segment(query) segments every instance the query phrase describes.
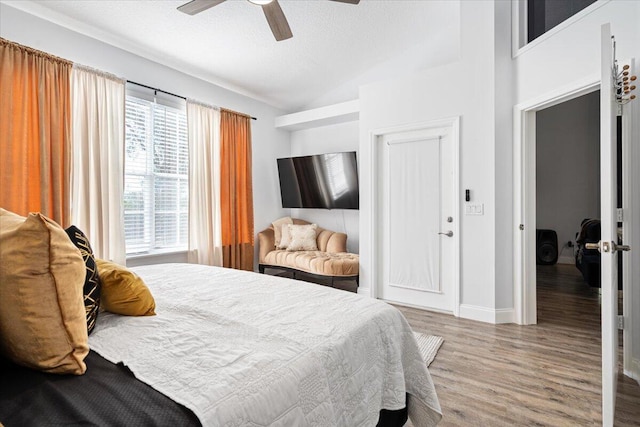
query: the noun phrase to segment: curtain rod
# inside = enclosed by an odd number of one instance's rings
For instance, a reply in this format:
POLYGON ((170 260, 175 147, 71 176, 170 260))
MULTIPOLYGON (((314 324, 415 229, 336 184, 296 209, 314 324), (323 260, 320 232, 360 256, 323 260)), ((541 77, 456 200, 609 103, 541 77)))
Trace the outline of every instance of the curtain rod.
MULTIPOLYGON (((183 96, 182 96, 169 92, 156 88, 136 82, 127 79, 127 83, 135 84, 136 85, 152 90, 163 93, 180 98, 184 100, 187 100, 187 98, 183 96)), ((257 118, 251 116, 249 117, 253 120, 257 120, 257 118)))

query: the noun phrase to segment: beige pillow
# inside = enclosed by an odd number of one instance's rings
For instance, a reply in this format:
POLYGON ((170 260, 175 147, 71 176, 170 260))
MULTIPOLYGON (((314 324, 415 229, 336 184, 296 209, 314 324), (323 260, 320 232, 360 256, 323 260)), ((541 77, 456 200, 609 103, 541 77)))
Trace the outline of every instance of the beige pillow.
POLYGON ((280 245, 276 247, 279 249, 287 249, 291 241, 291 235, 289 227, 294 224, 283 224, 281 230, 281 238, 280 245))
POLYGON ((275 247, 279 249, 285 249, 286 245, 282 247, 281 241, 283 228, 286 228, 282 226, 289 224, 293 224, 291 217, 283 217, 273 222, 272 224, 274 231, 275 247))
POLYGON ((51 373, 72 374, 81 375, 87 370, 84 360, 89 350, 83 291, 86 269, 82 256, 63 229, 53 221, 40 214, 31 213, 26 218, 0 208, 0 351, 8 358, 18 364, 51 373))
POLYGON ((290 234, 291 240, 287 248, 288 251, 318 251, 316 240, 317 236, 317 224, 310 224, 308 225, 288 225, 287 227, 290 234))

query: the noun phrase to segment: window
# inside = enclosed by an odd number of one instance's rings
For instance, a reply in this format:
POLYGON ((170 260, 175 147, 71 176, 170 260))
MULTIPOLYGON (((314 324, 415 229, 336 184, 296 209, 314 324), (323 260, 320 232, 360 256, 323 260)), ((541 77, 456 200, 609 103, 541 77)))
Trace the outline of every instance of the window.
POLYGON ((527 41, 530 42, 584 9, 597 0, 528 0, 527 5, 527 41))
POLYGON ((127 255, 178 251, 187 249, 188 241, 188 152, 186 108, 174 100, 162 103, 153 95, 128 90, 125 109, 125 168, 124 213, 126 249, 127 255))
POLYGON ((343 153, 332 153, 324 155, 326 160, 326 166, 328 174, 328 181, 333 201, 338 199, 348 192, 349 188, 347 180, 347 175, 345 169, 345 163, 347 163, 348 159, 343 153))

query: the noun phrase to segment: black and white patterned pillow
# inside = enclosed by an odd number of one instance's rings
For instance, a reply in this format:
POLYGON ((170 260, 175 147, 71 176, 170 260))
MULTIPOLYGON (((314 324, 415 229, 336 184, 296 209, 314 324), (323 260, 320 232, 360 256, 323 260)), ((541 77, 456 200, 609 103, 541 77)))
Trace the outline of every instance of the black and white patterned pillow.
POLYGON ((84 233, 73 225, 65 230, 71 240, 80 251, 84 261, 86 269, 86 275, 83 290, 88 334, 90 334, 95 326, 99 311, 101 287, 101 283, 98 273, 97 265, 88 239, 84 233))

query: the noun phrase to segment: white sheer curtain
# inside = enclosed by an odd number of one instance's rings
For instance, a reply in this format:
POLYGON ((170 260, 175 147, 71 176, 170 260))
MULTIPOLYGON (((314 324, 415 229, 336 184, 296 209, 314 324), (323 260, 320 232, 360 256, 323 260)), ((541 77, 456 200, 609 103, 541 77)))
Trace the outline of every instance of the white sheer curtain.
POLYGON ((125 81, 114 76, 84 67, 74 65, 71 75, 72 129, 71 222, 87 234, 96 257, 113 261, 124 265, 126 261, 123 211, 124 129, 125 81))
POLYGON ((187 114, 190 164, 189 173, 189 262, 202 264, 222 266, 222 248, 220 210, 220 112, 212 107, 189 100, 187 104, 187 114))

